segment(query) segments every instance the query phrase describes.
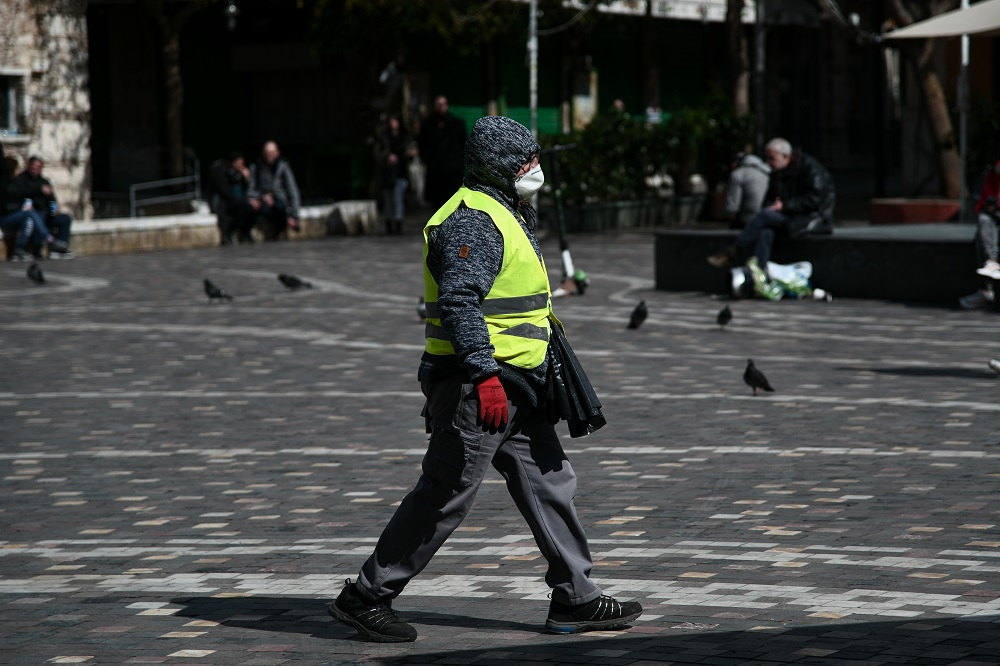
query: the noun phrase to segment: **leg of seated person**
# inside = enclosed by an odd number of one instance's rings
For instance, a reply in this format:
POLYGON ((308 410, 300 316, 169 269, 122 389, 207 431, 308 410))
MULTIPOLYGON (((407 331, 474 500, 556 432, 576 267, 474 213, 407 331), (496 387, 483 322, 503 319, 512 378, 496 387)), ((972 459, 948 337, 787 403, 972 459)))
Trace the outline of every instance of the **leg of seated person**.
POLYGON ((236 231, 240 242, 252 243, 253 239, 251 233, 255 223, 256 212, 248 202, 244 201, 235 201, 231 205, 232 229, 236 231))
POLYGON ((288 228, 288 219, 287 204, 281 199, 275 196, 275 202, 273 208, 272 218, 277 227, 279 234, 284 233, 288 228))
POLYGON ((28 260, 32 258, 29 252, 29 243, 33 242, 38 232, 37 215, 33 215, 31 211, 22 211, 12 212, 0 220, 0 226, 4 231, 5 235, 16 236, 14 247, 10 249, 10 258, 15 261, 28 260))
POLYGON ((976 238, 977 245, 980 249, 982 254, 981 261, 997 261, 998 257, 998 233, 997 222, 993 216, 982 212, 978 217, 978 226, 976 238))
POLYGON ((60 213, 53 216, 49 216, 49 230, 53 236, 55 238, 63 243, 68 247, 70 241, 72 224, 72 218, 66 214, 60 213))
POLYGON ((761 229, 755 244, 753 254, 757 259, 761 269, 767 272, 767 262, 770 261, 775 237, 775 230, 771 227, 766 227, 761 229))
POLYGON ((17 258, 16 250, 20 249, 23 253, 26 240, 25 225, 26 221, 29 217, 25 211, 17 211, 4 215, 0 215, 0 230, 3 233, 6 246, 6 259, 12 259, 17 258))

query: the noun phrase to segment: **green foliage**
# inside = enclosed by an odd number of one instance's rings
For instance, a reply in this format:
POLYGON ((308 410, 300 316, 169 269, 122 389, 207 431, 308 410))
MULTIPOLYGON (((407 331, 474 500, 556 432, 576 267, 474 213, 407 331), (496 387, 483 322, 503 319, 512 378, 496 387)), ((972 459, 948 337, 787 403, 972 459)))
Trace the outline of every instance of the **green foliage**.
POLYGON ((711 186, 727 175, 732 154, 753 142, 754 122, 752 117, 736 118, 725 99, 713 97, 700 107, 682 109, 659 124, 647 124, 623 113, 612 110, 599 116, 585 128, 568 136, 548 136, 540 138, 542 146, 575 143, 577 148, 560 154, 560 174, 568 200, 579 203, 637 200, 656 195, 647 185, 647 177, 659 174, 671 175, 683 194, 691 174, 701 173, 711 186))
MULTIPOLYGON (((373 55, 385 58, 406 60, 408 56, 431 49, 448 53, 452 57, 476 57, 483 46, 493 41, 514 44, 521 50, 527 39, 527 4, 500 0, 299 0, 308 4, 313 17, 312 26, 313 39, 330 55, 348 59, 371 60, 373 55)), ((575 13, 563 7, 561 0, 540 0, 539 7, 547 23, 556 23, 575 13)))

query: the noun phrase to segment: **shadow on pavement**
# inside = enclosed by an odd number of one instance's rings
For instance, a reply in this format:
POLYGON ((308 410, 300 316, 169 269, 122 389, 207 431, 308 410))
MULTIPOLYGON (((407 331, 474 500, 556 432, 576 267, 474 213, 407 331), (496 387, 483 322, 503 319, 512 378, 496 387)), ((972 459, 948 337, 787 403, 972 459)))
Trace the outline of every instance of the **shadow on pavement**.
MULTIPOLYGON (((438 663, 458 664, 581 663, 620 664, 642 663, 707 664, 739 666, 787 663, 839 666, 870 664, 955 664, 983 666, 1000 663, 1000 633, 996 630, 1000 616, 992 616, 981 621, 946 619, 928 619, 856 624, 827 624, 802 627, 719 632, 673 629, 674 633, 647 633, 656 626, 645 622, 619 637, 547 636, 544 643, 512 645, 497 644, 479 649, 459 649, 381 658, 376 661, 381 664, 438 663)), ((669 622, 664 631, 672 631, 669 622)))
MULTIPOLYGON (((183 606, 176 616, 212 621, 228 626, 274 632, 310 634, 320 638, 357 638, 355 631, 332 618, 325 609, 329 600, 297 597, 185 597, 172 599, 171 603, 183 606)), ((404 620, 418 625, 461 628, 467 630, 543 633, 543 628, 537 623, 523 623, 486 617, 408 610, 401 613, 404 620)))
POLYGON ((974 370, 966 368, 953 367, 933 368, 907 367, 888 367, 886 368, 871 368, 872 372, 891 375, 918 377, 948 377, 972 379, 994 379, 999 378, 997 374, 988 369, 980 370, 974 370))
MULTIPOLYGON (((521 623, 485 617, 407 610, 402 615, 425 636, 451 628, 461 631, 451 636, 454 648, 428 651, 416 642, 405 656, 367 657, 365 661, 385 664, 434 663, 466 664, 480 663, 515 664, 529 662, 626 664, 636 661, 647 662, 725 664, 739 665, 786 663, 842 665, 867 663, 938 664, 1000 664, 1000 614, 980 617, 976 621, 950 618, 901 619, 887 622, 827 623, 785 628, 765 621, 746 631, 712 631, 712 626, 666 621, 640 623, 617 635, 600 634, 561 636, 546 634, 538 623, 521 623), (463 634, 474 632, 474 642, 482 644, 494 633, 496 641, 482 647, 463 649, 463 634), (511 631, 521 634, 512 641, 511 631)), ((355 632, 328 617, 323 599, 292 597, 180 597, 170 602, 184 607, 175 615, 217 622, 225 626, 269 632, 304 634, 323 639, 361 641, 355 632)))

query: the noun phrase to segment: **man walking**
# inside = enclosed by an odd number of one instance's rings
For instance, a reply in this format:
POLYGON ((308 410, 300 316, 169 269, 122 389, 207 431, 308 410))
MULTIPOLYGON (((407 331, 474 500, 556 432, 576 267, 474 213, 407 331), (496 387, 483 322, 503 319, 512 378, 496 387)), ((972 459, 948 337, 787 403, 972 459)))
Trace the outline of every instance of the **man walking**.
POLYGON ((424 230, 424 294, 427 313, 426 344, 418 372, 430 434, 420 476, 413 490, 403 499, 354 583, 349 580, 328 611, 338 620, 356 629, 366 639, 378 642, 415 641, 416 629, 398 618, 390 605, 410 580, 420 572, 467 514, 490 463, 499 471, 548 564, 545 580, 553 592, 545 629, 556 634, 622 628, 643 612, 638 602, 620 602, 608 596, 589 578, 592 562, 586 536, 574 508, 576 476, 544 409, 550 329, 559 324, 552 313, 548 278, 533 231, 537 219, 529 201, 543 183, 537 144, 526 127, 506 117, 485 117, 476 122, 465 149, 466 182, 429 220, 424 230))

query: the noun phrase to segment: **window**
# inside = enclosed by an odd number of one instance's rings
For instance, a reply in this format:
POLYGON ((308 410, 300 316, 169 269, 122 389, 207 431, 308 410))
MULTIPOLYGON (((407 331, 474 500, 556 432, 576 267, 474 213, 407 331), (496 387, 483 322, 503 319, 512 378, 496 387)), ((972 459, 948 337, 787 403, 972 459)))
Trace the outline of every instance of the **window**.
POLYGON ((11 77, 4 76, 0 76, 0 130, 11 130, 16 128, 15 117, 15 103, 14 92, 15 88, 14 83, 11 77))

